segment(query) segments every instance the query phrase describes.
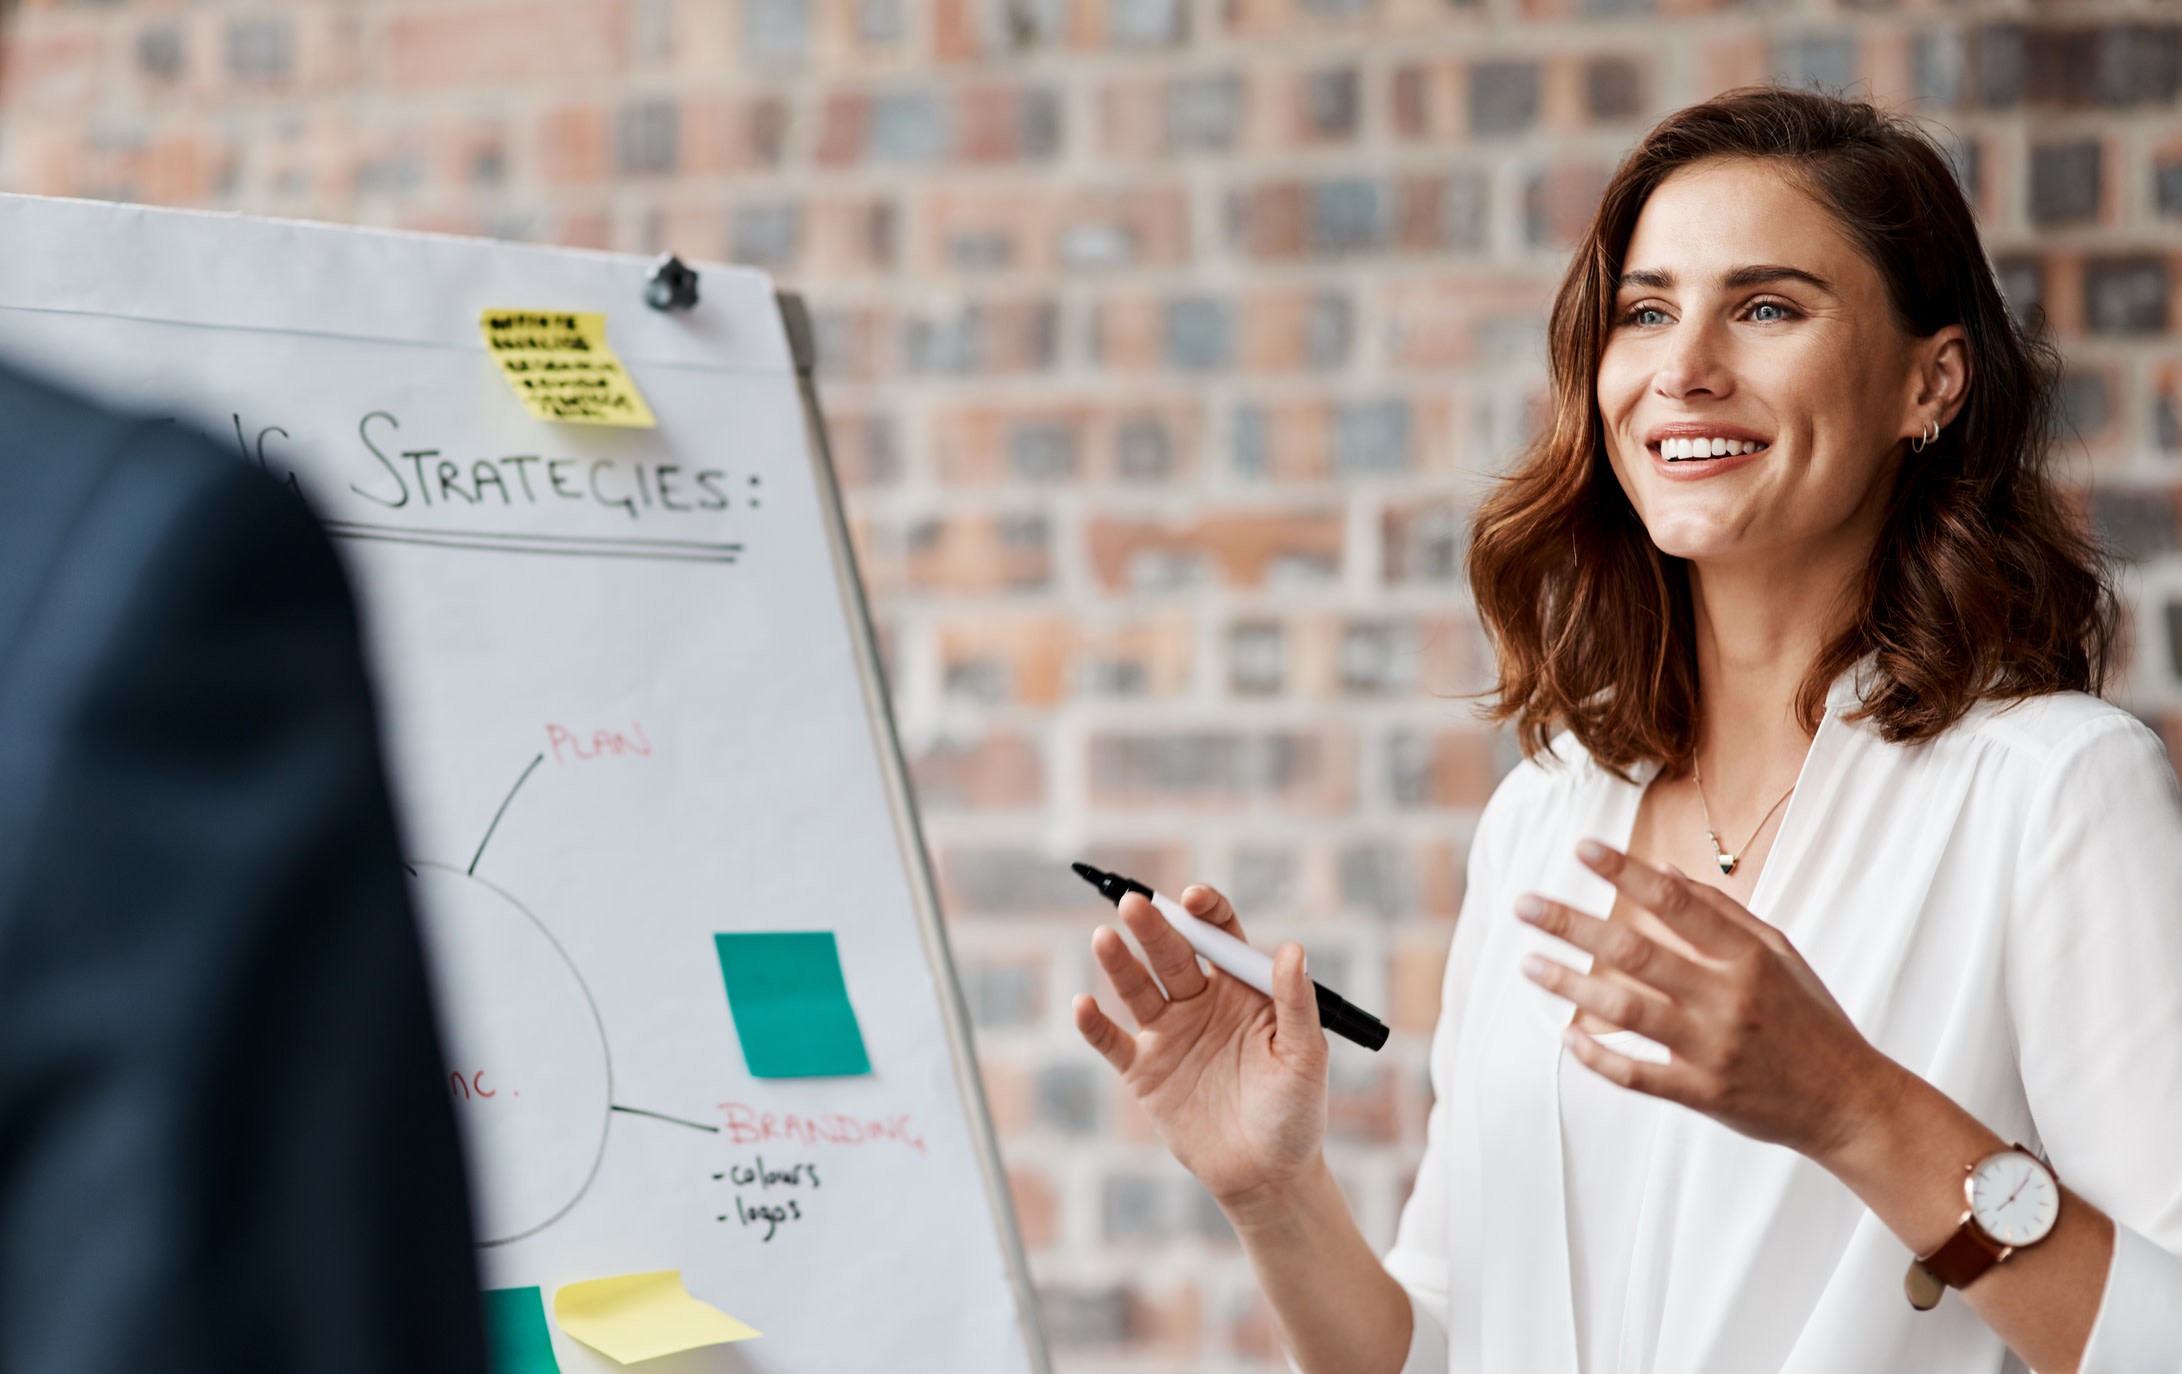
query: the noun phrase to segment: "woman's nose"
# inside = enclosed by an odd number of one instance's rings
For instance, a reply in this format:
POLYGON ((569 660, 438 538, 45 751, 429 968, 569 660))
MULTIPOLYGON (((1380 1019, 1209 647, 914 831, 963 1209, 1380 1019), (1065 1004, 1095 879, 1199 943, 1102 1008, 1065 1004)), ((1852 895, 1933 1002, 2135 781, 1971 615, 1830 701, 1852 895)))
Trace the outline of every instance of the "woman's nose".
POLYGON ((1664 341, 1664 351, 1654 375, 1653 388, 1663 398, 1681 400, 1703 396, 1721 400, 1733 391, 1733 379, 1725 353, 1724 331, 1714 322, 1699 314, 1676 324, 1664 341))

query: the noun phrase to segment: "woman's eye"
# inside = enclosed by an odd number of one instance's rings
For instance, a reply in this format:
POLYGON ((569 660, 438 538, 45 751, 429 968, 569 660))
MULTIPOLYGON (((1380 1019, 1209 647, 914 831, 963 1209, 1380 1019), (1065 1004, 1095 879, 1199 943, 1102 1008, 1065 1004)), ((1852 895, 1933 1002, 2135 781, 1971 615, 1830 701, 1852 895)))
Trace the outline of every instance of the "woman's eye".
POLYGON ((1752 307, 1751 318, 1758 322, 1774 322, 1788 318, 1788 310, 1779 303, 1762 302, 1752 307))
POLYGON ((1668 322, 1665 311, 1655 307, 1641 307, 1632 313, 1632 322, 1641 327, 1657 327, 1668 322))

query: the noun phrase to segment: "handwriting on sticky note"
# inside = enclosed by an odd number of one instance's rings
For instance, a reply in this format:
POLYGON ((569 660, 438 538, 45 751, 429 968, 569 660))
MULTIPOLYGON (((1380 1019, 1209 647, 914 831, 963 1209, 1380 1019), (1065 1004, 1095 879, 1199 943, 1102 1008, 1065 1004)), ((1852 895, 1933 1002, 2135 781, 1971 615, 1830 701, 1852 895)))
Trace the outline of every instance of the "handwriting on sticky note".
POLYGON ((692 1349, 750 1339, 763 1334, 688 1293, 677 1270, 605 1278, 562 1286, 554 1296, 554 1315, 563 1330, 573 1338, 625 1365, 692 1349))
POLYGON ((607 341, 605 314, 488 308, 479 319, 487 349, 534 418, 555 422, 648 428, 657 424, 642 395, 607 341))

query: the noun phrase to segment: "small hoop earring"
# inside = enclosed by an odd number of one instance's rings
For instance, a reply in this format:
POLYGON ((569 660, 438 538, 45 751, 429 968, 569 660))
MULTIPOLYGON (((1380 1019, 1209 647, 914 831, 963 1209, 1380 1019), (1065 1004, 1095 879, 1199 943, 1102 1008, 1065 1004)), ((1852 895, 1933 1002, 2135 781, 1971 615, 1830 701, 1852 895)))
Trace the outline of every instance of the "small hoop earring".
POLYGON ((1940 427, 1936 421, 1928 419, 1924 422, 1925 427, 1920 436, 1911 440, 1912 452, 1922 453, 1939 438, 1940 427))

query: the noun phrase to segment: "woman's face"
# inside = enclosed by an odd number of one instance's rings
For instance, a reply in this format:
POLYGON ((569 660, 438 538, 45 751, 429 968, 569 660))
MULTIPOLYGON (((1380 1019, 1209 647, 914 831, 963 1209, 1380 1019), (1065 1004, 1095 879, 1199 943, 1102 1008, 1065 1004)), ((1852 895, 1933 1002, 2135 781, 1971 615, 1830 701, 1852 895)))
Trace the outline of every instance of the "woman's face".
POLYGON ((1929 340, 1912 339, 1893 320, 1882 279, 1827 211, 1772 165, 1758 160, 1719 160, 1683 168, 1661 183, 1639 215, 1596 383, 1609 456, 1622 486, 1661 551, 1705 564, 1800 563, 1832 553, 1860 563, 1878 534, 1906 435, 1917 432, 1926 413, 1950 419, 1962 380, 1939 365, 1942 352, 1960 369, 1960 329, 1952 327, 1929 340))

